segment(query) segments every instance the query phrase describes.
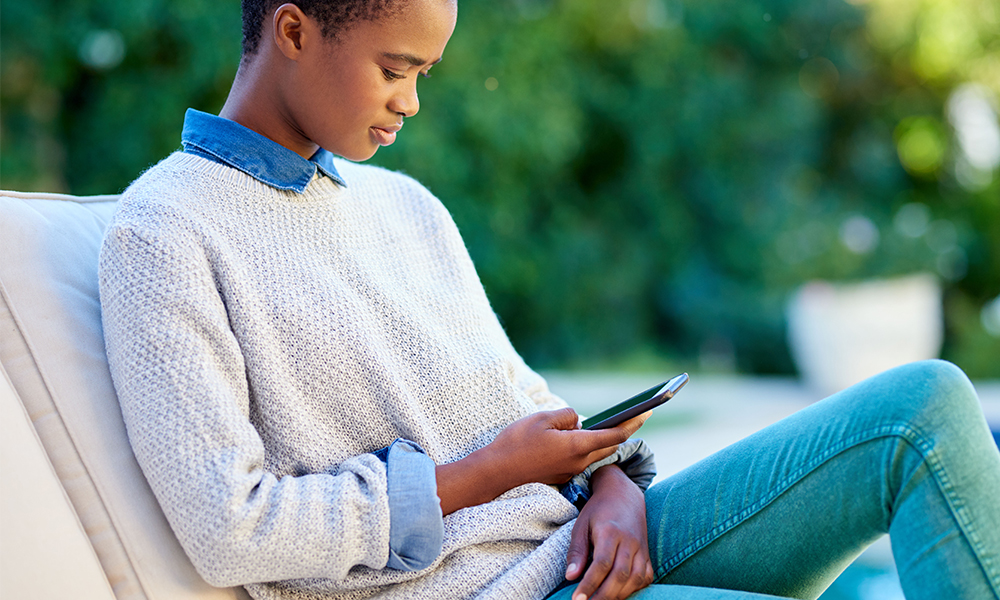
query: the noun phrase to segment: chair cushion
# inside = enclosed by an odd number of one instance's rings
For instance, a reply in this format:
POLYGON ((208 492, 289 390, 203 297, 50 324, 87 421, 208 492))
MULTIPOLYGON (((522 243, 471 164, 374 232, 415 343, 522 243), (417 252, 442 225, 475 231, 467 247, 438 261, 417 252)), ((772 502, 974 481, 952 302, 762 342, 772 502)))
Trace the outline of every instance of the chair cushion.
POLYGON ((93 546, 117 599, 230 599, 248 597, 242 588, 219 589, 210 587, 197 574, 170 529, 132 454, 109 372, 103 343, 97 277, 97 263, 103 232, 115 208, 117 196, 74 197, 61 195, 0 192, 0 363, 28 413, 49 458, 93 546))

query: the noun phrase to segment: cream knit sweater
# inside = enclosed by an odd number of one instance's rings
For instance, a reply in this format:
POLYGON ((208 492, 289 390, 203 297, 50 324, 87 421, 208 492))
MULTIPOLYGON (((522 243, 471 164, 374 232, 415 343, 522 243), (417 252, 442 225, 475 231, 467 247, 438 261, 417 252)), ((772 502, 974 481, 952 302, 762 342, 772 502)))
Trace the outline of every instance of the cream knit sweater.
POLYGON ((134 451, 172 527, 200 573, 214 586, 244 584, 257 599, 353 598, 542 598, 561 581, 575 508, 554 489, 537 483, 518 487, 494 501, 445 516, 443 550, 431 566, 415 573, 388 569, 389 515, 385 464, 370 453, 400 438, 416 441, 437 464, 454 461, 489 443, 504 426, 534 411, 565 406, 519 358, 494 315, 454 223, 441 203, 411 178, 377 168, 338 161, 346 189, 325 177, 314 178, 303 195, 273 189, 234 169, 196 156, 176 153, 145 173, 127 190, 106 237, 99 268, 107 353, 134 451))

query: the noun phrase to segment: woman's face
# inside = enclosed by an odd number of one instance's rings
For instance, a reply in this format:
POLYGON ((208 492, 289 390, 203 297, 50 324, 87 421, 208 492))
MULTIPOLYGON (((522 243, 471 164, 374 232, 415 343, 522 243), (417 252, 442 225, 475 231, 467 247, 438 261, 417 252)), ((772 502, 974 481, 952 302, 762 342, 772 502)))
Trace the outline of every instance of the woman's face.
POLYGON ((390 14, 375 21, 364 21, 354 24, 335 39, 322 38, 321 43, 304 48, 293 77, 286 80, 285 105, 295 113, 289 115, 303 136, 330 152, 356 162, 370 158, 380 146, 392 144, 404 118, 415 115, 419 108, 416 86, 417 80, 439 61, 455 27, 457 15, 456 0, 400 0, 400 4, 390 14))

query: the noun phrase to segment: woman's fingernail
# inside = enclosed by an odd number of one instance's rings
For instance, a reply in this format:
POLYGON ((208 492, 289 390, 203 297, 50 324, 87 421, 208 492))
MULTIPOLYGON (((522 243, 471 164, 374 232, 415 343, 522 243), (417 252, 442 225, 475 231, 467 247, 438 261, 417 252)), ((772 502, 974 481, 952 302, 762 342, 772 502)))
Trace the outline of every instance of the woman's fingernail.
POLYGON ((571 573, 575 572, 577 566, 575 563, 571 563, 567 568, 566 573, 566 579, 570 578, 571 574, 571 573))
POLYGON ((587 596, 582 593, 578 593, 580 594, 576 594, 573 598, 573 600, 587 600, 587 596))

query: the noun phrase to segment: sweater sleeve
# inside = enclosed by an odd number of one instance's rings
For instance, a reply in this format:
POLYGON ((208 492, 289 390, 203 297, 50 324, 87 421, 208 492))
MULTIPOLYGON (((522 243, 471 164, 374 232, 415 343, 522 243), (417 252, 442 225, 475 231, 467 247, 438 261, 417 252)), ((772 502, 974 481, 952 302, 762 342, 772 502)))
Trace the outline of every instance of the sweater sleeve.
POLYGON ((445 206, 428 190, 414 180, 403 176, 413 191, 413 198, 421 199, 426 213, 434 222, 434 229, 447 250, 447 259, 457 264, 462 284, 469 292, 469 297, 477 301, 485 331, 491 336, 493 344, 505 354, 510 370, 510 377, 515 386, 531 399, 538 410, 555 410, 569 406, 564 400, 550 391, 545 379, 528 366, 511 343, 498 317, 491 306, 475 266, 457 226, 445 206))
POLYGON ((544 378, 529 367, 516 351, 507 339, 506 343, 511 354, 510 360, 514 366, 514 377, 516 385, 533 401, 539 411, 555 410, 567 407, 567 402, 549 390, 548 385, 544 378))
POLYGON ((568 482, 560 486, 560 493, 568 500, 580 509, 592 495, 590 480, 594 472, 606 465, 617 464, 630 479, 643 491, 647 490, 656 475, 655 461, 651 448, 641 439, 630 439, 619 446, 615 453, 588 466, 583 472, 576 475, 568 482))
MULTIPOLYGON (((390 465, 371 454, 352 457, 328 472, 278 478, 264 468, 265 447, 250 419, 250 397, 241 348, 231 329, 226 308, 202 245, 173 232, 167 234, 118 225, 107 232, 101 257, 100 287, 106 344, 110 366, 133 450, 170 524, 197 570, 211 585, 226 586, 256 582, 318 577, 342 580, 356 564, 381 570, 390 562, 390 483, 387 475, 390 465)), ((404 461, 433 464, 422 452, 410 452, 404 461)))

